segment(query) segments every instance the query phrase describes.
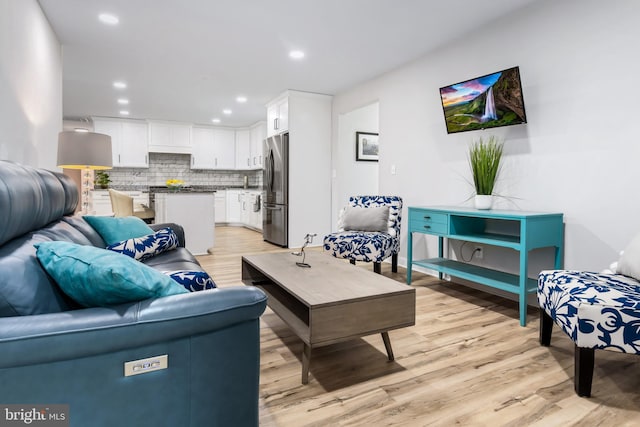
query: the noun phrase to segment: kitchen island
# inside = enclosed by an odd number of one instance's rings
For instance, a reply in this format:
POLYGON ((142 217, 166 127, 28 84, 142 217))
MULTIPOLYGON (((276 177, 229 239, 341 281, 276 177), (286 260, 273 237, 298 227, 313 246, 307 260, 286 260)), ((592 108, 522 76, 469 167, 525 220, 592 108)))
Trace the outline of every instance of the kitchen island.
POLYGON ((185 234, 185 245, 188 250, 195 255, 201 255, 208 254, 208 250, 214 246, 215 228, 215 203, 214 192, 157 192, 155 196, 155 211, 156 215, 155 222, 160 223, 174 222, 183 226, 185 234))

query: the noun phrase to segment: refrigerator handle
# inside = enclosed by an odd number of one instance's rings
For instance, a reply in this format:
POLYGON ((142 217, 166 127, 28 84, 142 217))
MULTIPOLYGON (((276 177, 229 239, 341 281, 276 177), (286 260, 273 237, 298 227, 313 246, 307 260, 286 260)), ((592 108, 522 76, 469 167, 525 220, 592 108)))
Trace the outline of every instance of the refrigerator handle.
POLYGON ((269 170, 269 187, 270 191, 273 191, 274 183, 274 167, 275 169, 273 150, 270 150, 269 157, 269 166, 268 164, 269 170))

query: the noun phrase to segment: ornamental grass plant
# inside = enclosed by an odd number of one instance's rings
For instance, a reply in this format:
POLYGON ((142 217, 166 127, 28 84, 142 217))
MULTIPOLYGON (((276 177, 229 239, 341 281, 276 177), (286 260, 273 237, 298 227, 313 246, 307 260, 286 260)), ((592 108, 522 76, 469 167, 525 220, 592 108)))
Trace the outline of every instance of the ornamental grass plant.
POLYGON ((500 168, 500 163, 503 151, 503 143, 498 140, 495 136, 491 136, 486 142, 481 138, 470 146, 469 151, 469 162, 471 167, 474 184, 477 195, 492 195, 494 187, 500 168))

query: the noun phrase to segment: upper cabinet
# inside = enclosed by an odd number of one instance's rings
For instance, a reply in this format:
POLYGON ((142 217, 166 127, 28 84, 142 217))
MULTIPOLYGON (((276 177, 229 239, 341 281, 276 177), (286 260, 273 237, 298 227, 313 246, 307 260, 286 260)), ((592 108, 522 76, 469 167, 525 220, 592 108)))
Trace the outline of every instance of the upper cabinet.
POLYGON ((271 136, 288 130, 289 116, 289 112, 288 97, 284 97, 275 100, 267 105, 267 136, 271 136))
POLYGON ((235 169, 236 154, 235 153, 235 130, 231 129, 216 128, 214 131, 214 149, 216 169, 224 169, 226 170, 235 169))
POLYGON ((191 154, 191 136, 192 126, 189 124, 174 122, 149 121, 149 152, 191 154))
POLYGON ((148 126, 146 122, 126 119, 114 119, 95 117, 93 118, 94 128, 94 132, 105 134, 111 136, 112 144, 113 166, 118 167, 148 168, 148 126))
POLYGON ((243 170, 251 169, 251 148, 250 129, 238 129, 235 133, 236 161, 236 169, 245 169, 243 170))
POLYGON ((266 136, 267 128, 266 123, 262 121, 250 128, 250 142, 251 164, 251 169, 263 169, 263 141, 266 136))
POLYGON ((204 128, 194 127, 192 130, 191 169, 215 169, 215 156, 213 146, 213 129, 209 128, 204 128))
POLYGON ((224 129, 205 127, 193 127, 192 132, 191 163, 191 169, 222 169, 226 170, 235 169, 235 131, 231 129, 224 129))
POLYGON ((266 135, 266 123, 262 120, 248 129, 237 129, 235 141, 236 149, 236 169, 250 170, 263 169, 263 160, 262 145, 266 135))

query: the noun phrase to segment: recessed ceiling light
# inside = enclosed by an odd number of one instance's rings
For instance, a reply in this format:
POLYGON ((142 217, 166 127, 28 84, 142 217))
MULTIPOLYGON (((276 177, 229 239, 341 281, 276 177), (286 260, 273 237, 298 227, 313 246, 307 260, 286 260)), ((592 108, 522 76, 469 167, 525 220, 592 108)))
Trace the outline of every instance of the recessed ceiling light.
POLYGON ((88 129, 84 128, 75 128, 74 130, 75 132, 84 133, 88 133, 89 131, 88 129))
POLYGON ((297 50, 292 50, 294 51, 290 51, 289 56, 293 59, 301 59, 305 57, 305 53, 303 51, 297 50))
POLYGON ((119 18, 116 16, 112 14, 107 13, 103 13, 98 16, 98 17, 100 21, 106 24, 111 25, 117 25, 119 22, 119 18))
POLYGON ((232 110, 228 109, 225 109, 221 112, 224 112, 222 113, 226 115, 230 115, 232 114, 232 110))
POLYGON ((122 115, 129 115, 129 111, 125 110, 121 110, 119 113, 122 115))
POLYGON ((127 85, 125 82, 121 81, 116 81, 113 83, 113 87, 119 89, 124 89, 128 86, 127 85))
POLYGON ((237 102, 239 103, 243 103, 247 102, 247 97, 243 96, 238 96, 236 99, 237 102))
POLYGON ((218 118, 213 118, 212 121, 214 123, 219 123, 222 121, 218 118))
POLYGON ((123 105, 127 105, 129 104, 129 100, 124 98, 121 98, 117 100, 118 104, 123 105))

